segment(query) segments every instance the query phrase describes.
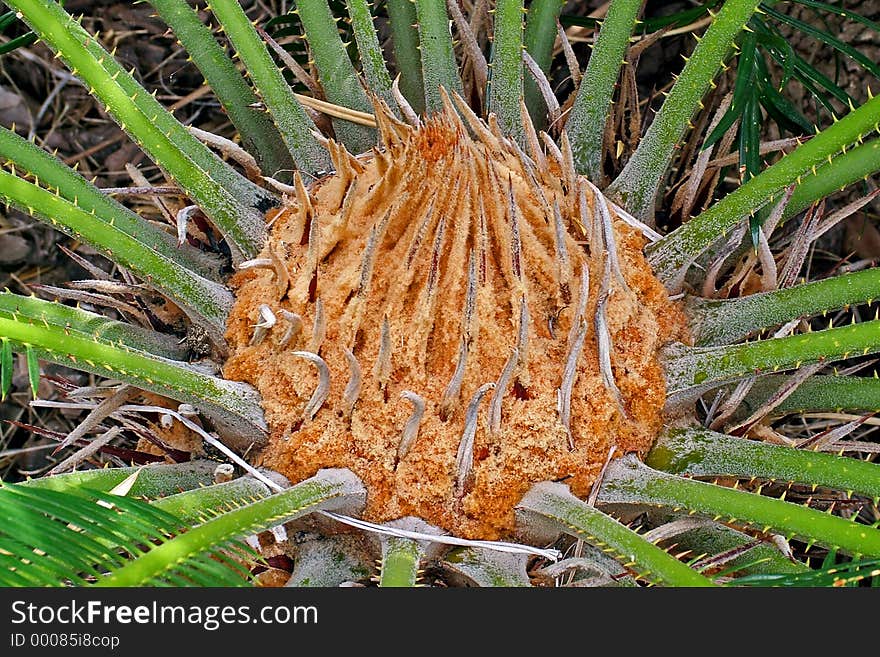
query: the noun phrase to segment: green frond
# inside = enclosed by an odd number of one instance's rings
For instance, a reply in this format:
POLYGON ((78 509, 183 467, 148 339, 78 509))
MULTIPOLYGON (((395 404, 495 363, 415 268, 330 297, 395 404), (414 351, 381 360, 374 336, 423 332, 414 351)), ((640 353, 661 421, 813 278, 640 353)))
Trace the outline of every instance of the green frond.
POLYGON ((689 322, 694 343, 699 346, 715 346, 731 344, 760 329, 782 324, 799 317, 813 315, 880 298, 880 270, 868 269, 863 271, 849 273, 783 289, 749 295, 745 297, 723 300, 688 298, 687 305, 689 322))
POLYGON ((33 398, 37 398, 40 378, 40 368, 36 351, 31 345, 25 344, 24 346, 29 384, 33 398))
POLYGON ((411 539, 392 536, 383 537, 381 564, 379 578, 379 587, 415 587, 417 582, 420 562, 423 555, 423 551, 418 542, 411 539))
POLYGON ((880 554, 880 530, 842 518, 792 503, 756 494, 660 472, 640 463, 633 456, 626 456, 611 462, 599 493, 599 502, 611 504, 655 505, 674 509, 681 508, 710 517, 718 517, 727 522, 753 526, 762 531, 772 530, 786 536, 793 536, 852 554, 875 556, 880 554))
POLYGON ((769 444, 698 429, 674 429, 664 432, 644 462, 653 468, 675 474, 698 476, 729 476, 786 481, 853 492, 873 499, 880 498, 880 465, 851 458, 769 444))
POLYGON ((605 549, 642 579, 652 583, 660 583, 672 586, 713 586, 712 582, 663 550, 657 547, 611 517, 573 496, 564 484, 545 482, 533 486, 518 505, 518 511, 526 514, 526 523, 529 514, 536 514, 541 520, 550 522, 559 529, 598 547, 605 549))
POLYGON ((8 484, 0 484, 0 499, 6 520, 0 531, 6 568, 0 569, 0 582, 4 585, 59 586, 68 583, 85 585, 103 576, 104 569, 118 567, 130 556, 144 554, 140 546, 167 541, 170 533, 181 530, 181 525, 173 516, 160 512, 144 502, 123 498, 109 494, 81 489, 75 494, 8 484))
MULTIPOLYGON (((113 261, 126 267, 179 305, 193 321, 205 328, 217 344, 222 344, 226 319, 233 302, 232 293, 219 283, 201 276, 186 260, 186 249, 179 250, 168 236, 123 208, 114 206, 109 199, 89 209, 88 194, 81 201, 77 195, 70 200, 0 169, 0 199, 14 206, 28 211, 32 216, 73 237, 82 240, 113 261)), ((0 129, 0 149, 6 136, 11 141, 24 141, 0 129)), ((64 187, 69 193, 77 191, 77 185, 64 187)), ((82 180, 84 187, 89 184, 82 180)))
MULTIPOLYGON (((211 280, 218 279, 217 264, 208 265, 203 255, 187 244, 180 245, 167 233, 158 229, 99 189, 74 170, 62 163, 58 158, 8 129, 0 127, 0 161, 4 161, 10 173, 19 177, 32 176, 36 179, 33 185, 70 202, 79 210, 92 216, 91 222, 100 222, 97 229, 88 230, 83 226, 77 226, 82 238, 97 248, 103 232, 122 232, 145 244, 145 248, 155 250, 180 268, 187 268, 195 274, 211 280)), ((63 225, 66 219, 63 215, 51 217, 56 225, 63 225)), ((11 203, 15 202, 4 186, 4 198, 11 203)), ((34 205, 24 198, 19 205, 34 205)))
POLYGON ((766 538, 762 539, 719 523, 685 514, 664 513, 660 511, 652 514, 660 523, 683 521, 688 522, 683 530, 666 539, 666 543, 675 543, 675 548, 696 555, 708 555, 705 560, 698 561, 697 565, 710 570, 718 576, 725 575, 733 578, 730 584, 735 585, 739 578, 763 574, 802 573, 809 570, 809 566, 792 558, 781 550, 777 544, 766 538))
POLYGON ((347 470, 322 470, 317 475, 281 492, 220 515, 176 536, 108 574, 97 582, 97 586, 110 587, 146 585, 161 579, 179 563, 260 530, 298 518, 318 510, 328 510, 357 507, 363 504, 365 493, 361 482, 347 470))
POLYGON ((0 401, 5 401, 12 387, 13 369, 14 368, 12 343, 8 339, 4 337, 0 339, 0 401))
POLYGON ((96 314, 6 292, 0 294, 0 337, 15 350, 32 353, 34 358, 39 358, 103 376, 129 382, 138 387, 193 405, 217 421, 244 445, 254 442, 260 445, 265 440, 266 426, 255 392, 245 384, 225 380, 205 373, 189 364, 158 356, 127 341, 127 327, 96 314))
MULTIPOLYGON (((564 0, 532 0, 528 8, 525 31, 523 39, 526 50, 545 74, 549 72, 552 60, 553 50, 557 35, 557 22, 564 4, 564 0)), ((535 82, 529 75, 525 77, 525 96, 526 104, 535 127, 541 130, 546 124, 546 110, 543 98, 535 82)))
MULTIPOLYGON (((880 66, 874 61, 855 47, 839 39, 828 31, 820 29, 809 23, 793 16, 776 10, 765 3, 763 8, 767 15, 802 32, 831 47, 849 58, 876 77, 880 78, 880 66)), ((869 26, 873 26, 876 31, 876 24, 868 21, 869 26)))
POLYGON ((608 14, 602 24, 566 125, 572 147, 577 171, 595 181, 602 180, 601 163, 603 138, 615 87, 618 81, 622 64, 637 19, 643 4, 642 0, 626 0, 609 4, 608 14))
POLYGON ((440 92, 441 87, 450 93, 464 94, 453 47, 449 18, 445 4, 440 0, 415 0, 415 6, 419 40, 419 47, 426 112, 432 113, 442 110, 443 104, 440 92))
POLYGON ((880 139, 871 139, 834 156, 817 168, 804 176, 796 187, 783 213, 783 219, 788 219, 803 211, 811 205, 836 192, 865 179, 880 170, 880 139))
POLYGON ((243 476, 227 482, 183 491, 162 498, 153 502, 153 506, 171 514, 176 517, 186 526, 193 526, 201 523, 201 518, 207 515, 217 515, 250 503, 267 496, 271 492, 266 484, 251 476, 243 476))
POLYGON ((495 11, 495 28, 492 49, 487 97, 487 110, 496 114, 502 131, 510 136, 522 145, 525 138, 521 114, 521 103, 523 99, 523 63, 522 59, 523 41, 523 0, 498 0, 495 11))
MULTIPOLYGON (((371 112, 372 108, 340 36, 334 17, 326 0, 299 0, 297 4, 297 9, 319 76, 319 81, 329 101, 337 105, 364 112, 371 112)), ((333 119, 334 130, 339 140, 353 153, 361 153, 369 150, 376 144, 377 134, 375 129, 349 122, 343 119, 333 119)))
POLYGON ((61 491, 43 487, 0 483, 0 501, 7 521, 0 529, 0 561, 5 567, 0 575, 0 585, 32 585, 95 584, 99 586, 188 585, 211 586, 241 586, 251 579, 245 564, 257 556, 236 542, 240 538, 320 509, 354 508, 363 501, 363 488, 349 472, 325 470, 308 480, 270 497, 265 489, 254 498, 252 480, 245 478, 222 485, 204 487, 151 504, 142 501, 82 487, 61 491), (195 527, 195 508, 210 509, 228 494, 241 499, 240 507, 223 512, 195 527))
POLYGON ((739 586, 810 587, 832 587, 857 586, 866 580, 871 580, 876 583, 877 579, 880 575, 880 559, 859 559, 821 568, 816 570, 795 573, 783 572, 772 572, 748 575, 738 578, 735 583, 739 586))
POLYGON ((297 167, 307 174, 313 175, 329 168, 329 155, 313 134, 318 130, 294 94, 251 22, 238 2, 217 2, 212 4, 212 11, 228 36, 245 67, 257 93, 264 103, 297 167))
POLYGON ((618 177, 607 190, 631 213, 643 220, 653 219, 655 197, 669 166, 675 149, 709 89, 713 80, 723 66, 735 40, 757 8, 761 0, 726 0, 697 45, 636 150, 618 177))
POLYGON ((392 81, 387 68, 372 14, 367 0, 346 0, 363 72, 367 88, 373 94, 382 99, 395 114, 399 114, 392 92, 392 81))
POLYGON ((400 78, 399 86, 402 93, 409 103, 418 114, 424 113, 426 108, 425 87, 422 72, 418 25, 415 3, 411 0, 387 0, 386 7, 388 12, 395 58, 400 78))
POLYGON ((154 464, 145 466, 104 468, 72 472, 29 479, 16 485, 27 487, 52 490, 75 495, 80 490, 108 492, 133 475, 137 475, 126 495, 130 497, 153 499, 175 494, 185 490, 196 489, 211 484, 217 463, 205 460, 200 460, 174 464, 154 464))
MULTIPOLYGON (((875 130, 880 118, 880 95, 868 101, 788 154, 753 178, 724 197, 699 215, 648 247, 649 259, 657 276, 673 289, 680 287, 686 268, 705 250, 720 237, 726 234, 737 224, 773 200, 781 197, 786 187, 801 180, 811 169, 840 154, 846 147, 859 141, 875 130)), ((631 159, 627 166, 635 160, 631 159)))
POLYGON ((267 115, 257 107, 258 99, 233 62, 195 11, 185 0, 149 0, 159 15, 172 29, 220 102, 233 124, 240 133, 243 147, 255 157, 265 175, 274 176, 283 169, 289 169, 293 162, 277 129, 267 115))
MULTIPOLYGON (((773 409, 771 417, 782 416, 790 413, 813 412, 839 412, 843 410, 873 412, 880 412, 880 379, 870 376, 815 375, 803 382, 773 409)), ((765 404, 788 379, 786 375, 770 375, 758 378, 736 412, 730 417, 731 421, 746 417, 765 404)))
POLYGON ((263 212, 278 202, 274 197, 239 174, 197 139, 149 93, 89 34, 53 0, 10 0, 7 4, 18 11, 34 30, 59 56, 101 102, 120 125, 151 158, 158 163, 200 206, 229 241, 230 247, 238 260, 254 257, 262 247, 265 235, 263 212))
MULTIPOLYGON (((6 42, 0 45, 0 56, 9 53, 19 48, 23 48, 33 44, 37 41, 37 35, 30 30, 19 36, 10 39, 6 42)), ((12 11, 8 11, 0 16, 0 33, 2 33, 17 21, 16 13, 12 11)))
POLYGON ((505 553, 490 549, 469 547, 452 549, 443 559, 443 567, 471 585, 483 587, 531 587, 531 582, 526 568, 528 559, 527 555, 505 553))
POLYGON ((755 374, 771 373, 799 368, 802 364, 843 360, 851 356, 872 354, 880 351, 880 321, 872 320, 856 324, 807 333, 740 344, 716 347, 687 347, 677 343, 669 347, 664 354, 668 398, 672 399, 687 397, 719 385, 755 374))

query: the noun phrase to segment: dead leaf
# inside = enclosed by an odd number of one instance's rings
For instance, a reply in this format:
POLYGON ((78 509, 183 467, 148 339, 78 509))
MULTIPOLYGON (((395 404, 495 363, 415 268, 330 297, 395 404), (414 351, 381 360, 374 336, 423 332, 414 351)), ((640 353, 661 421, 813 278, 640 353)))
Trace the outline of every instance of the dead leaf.
POLYGON ((880 259, 880 233, 875 224, 863 216, 852 216, 846 219, 845 226, 845 252, 854 252, 859 259, 880 259))
POLYGON ((20 235, 12 234, 2 234, 0 237, 0 267, 18 264, 25 261, 31 251, 30 243, 20 235))
POLYGON ((0 124, 10 128, 14 124, 18 126, 30 126, 31 120, 31 114, 24 99, 18 94, 10 90, 6 87, 0 86, 0 124))

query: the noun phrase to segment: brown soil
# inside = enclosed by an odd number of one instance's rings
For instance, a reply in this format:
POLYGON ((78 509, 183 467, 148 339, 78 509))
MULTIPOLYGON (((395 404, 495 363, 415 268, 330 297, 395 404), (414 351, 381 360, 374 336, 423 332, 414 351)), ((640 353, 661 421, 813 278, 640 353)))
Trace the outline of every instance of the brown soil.
POLYGON ((331 144, 336 172, 306 190, 302 184, 273 222, 270 242, 262 256, 275 265, 244 270, 233 281, 238 300, 227 329, 231 352, 223 375, 252 383, 262 395, 272 438, 260 461, 297 481, 324 467, 348 467, 364 480, 369 492, 365 517, 379 522, 413 514, 463 537, 498 538, 513 528, 513 507, 533 482, 564 479, 576 494, 586 496, 613 446, 617 455, 648 450, 660 426, 666 389, 656 353, 665 342, 681 336, 683 320, 642 257, 643 236, 613 216, 613 230, 624 283, 607 267, 597 203, 605 203, 566 165, 567 159, 532 154, 537 164, 525 166, 513 147, 483 125, 464 126, 451 107, 418 130, 386 117, 382 121, 384 147, 359 160, 331 144), (498 381, 509 358, 516 367, 503 392, 501 429, 493 433, 488 419, 493 389, 479 401, 471 468, 456 466, 468 409, 482 385, 498 381), (606 313, 612 344, 613 375, 621 401, 600 374, 596 314, 602 288, 611 290, 606 313), (562 421, 557 401, 566 364, 580 326, 586 331, 571 396, 570 437, 562 421), (296 351, 318 352, 330 371, 330 393, 311 420, 303 414, 318 382, 317 368, 296 351), (425 411, 410 449, 398 460, 400 440, 414 406, 400 395, 408 390, 424 399, 425 411), (353 410, 344 395, 352 370, 343 350, 350 348, 362 372, 362 383, 353 410), (278 321, 259 344, 250 344, 262 303, 273 311, 278 321), (301 315, 304 329, 282 347, 289 326, 280 309, 301 315), (445 394, 462 354, 466 360, 459 394, 445 394), (583 267, 590 273, 585 314, 577 318, 583 267), (519 337, 523 301, 528 309, 527 340, 519 337), (314 326, 319 302, 326 320, 325 334, 314 326), (563 228, 556 232, 552 207, 559 206, 563 228))

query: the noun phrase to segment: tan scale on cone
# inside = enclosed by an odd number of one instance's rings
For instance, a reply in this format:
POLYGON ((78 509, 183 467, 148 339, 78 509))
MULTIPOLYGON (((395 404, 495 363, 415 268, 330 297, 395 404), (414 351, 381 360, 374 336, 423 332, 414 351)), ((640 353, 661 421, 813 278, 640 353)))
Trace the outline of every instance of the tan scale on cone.
POLYGON ((297 482, 323 468, 348 467, 364 481, 369 495, 364 517, 377 522, 414 515, 462 537, 496 539, 513 530, 513 507, 535 481, 564 480, 578 496, 586 496, 610 453, 646 452, 660 427, 666 390, 657 351, 668 341, 682 338, 683 317, 642 258, 643 236, 620 220, 594 187, 574 173, 566 146, 545 156, 528 121, 529 155, 501 135, 491 115, 487 125, 456 98, 456 108, 447 97, 445 110, 416 126, 401 123, 380 107, 376 112, 383 145, 358 159, 329 141, 335 172, 306 188, 299 179, 283 213, 272 215, 270 239, 261 256, 262 266, 240 271, 233 283, 238 297, 226 333, 231 351, 224 376, 252 383, 260 392, 272 435, 260 461, 297 482))

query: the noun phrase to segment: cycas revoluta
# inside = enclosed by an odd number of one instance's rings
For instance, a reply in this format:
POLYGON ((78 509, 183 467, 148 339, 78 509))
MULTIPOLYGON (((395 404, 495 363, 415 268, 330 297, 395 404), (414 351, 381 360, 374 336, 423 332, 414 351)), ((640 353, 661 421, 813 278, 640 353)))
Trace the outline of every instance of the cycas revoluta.
MULTIPOLYGON (((44 494, 48 511, 15 526, 46 522, 47 544, 38 532, 9 546, 7 582, 194 583, 226 582, 255 556, 235 540, 282 522, 308 523, 321 537, 274 547, 294 559, 290 583, 318 585, 368 579, 376 552, 381 554, 380 585, 413 584, 428 561, 450 583, 490 584, 651 582, 673 585, 805 581, 806 566, 778 549, 785 538, 859 557, 880 557, 880 532, 855 512, 843 517, 812 508, 809 490, 842 490, 868 509, 880 493, 880 474, 874 464, 820 452, 844 438, 845 431, 789 447, 755 441, 749 430, 768 416, 810 410, 875 410, 879 388, 874 379, 818 374, 818 365, 880 351, 878 320, 745 342, 741 340, 798 318, 871 301, 880 281, 875 269, 793 286, 802 258, 778 272, 766 238, 772 230, 833 192, 880 170, 876 137, 880 100, 871 98, 666 235, 658 234, 653 218, 679 143, 759 4, 756 0, 728 0, 721 5, 617 178, 603 181, 607 120, 642 0, 612 1, 578 86, 570 98, 555 98, 547 79, 562 1, 498 0, 490 16, 484 2, 464 10, 455 2, 388 0, 381 31, 390 33, 395 62, 387 66, 369 2, 350 0, 342 17, 327 2, 299 2, 298 13, 317 76, 295 71, 325 98, 295 95, 272 55, 290 68, 299 66, 233 2, 218 2, 211 9, 243 66, 243 77, 186 1, 151 0, 216 92, 246 148, 182 126, 59 5, 36 0, 6 0, 180 189, 176 241, 10 130, 0 131, 2 198, 98 250, 173 302, 207 343, 212 361, 189 362, 174 339, 75 308, 8 293, 0 295, 2 393, 9 392, 14 351, 24 353, 35 391, 41 358, 96 373, 185 404, 176 410, 117 393, 89 404, 91 429, 107 417, 164 416, 183 425, 249 471, 243 478, 199 488, 229 475, 199 466, 148 466, 143 491, 130 470, 86 471, 5 487, 3 502, 15 514, 44 494), (56 532, 68 527, 63 499, 81 512, 86 488, 149 497, 153 505, 121 503, 114 511, 146 519, 154 506, 167 526, 155 534, 107 532, 96 519, 100 550, 70 539, 86 556, 61 567, 56 532), (705 298, 750 233, 755 234, 764 292, 730 300, 705 298), (187 221, 199 211, 225 240, 236 274, 226 277, 214 259, 187 244, 187 221), (353 65, 334 21, 348 18, 359 61, 353 65), (695 400, 720 389, 728 396, 698 419, 695 400), (549 541, 577 556, 552 565, 560 553, 530 547, 549 541), (32 569, 33 547, 41 548, 52 568, 32 569), (190 567, 171 569, 164 556, 186 554, 190 567), (363 534, 335 533, 339 523, 361 527, 363 534), (479 43, 491 33, 488 63, 479 43)), ((813 207, 794 253, 826 230, 813 207)), ((862 576, 858 566, 838 571, 850 582, 862 576)))

